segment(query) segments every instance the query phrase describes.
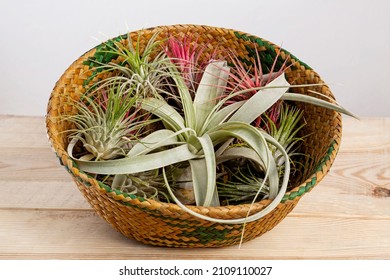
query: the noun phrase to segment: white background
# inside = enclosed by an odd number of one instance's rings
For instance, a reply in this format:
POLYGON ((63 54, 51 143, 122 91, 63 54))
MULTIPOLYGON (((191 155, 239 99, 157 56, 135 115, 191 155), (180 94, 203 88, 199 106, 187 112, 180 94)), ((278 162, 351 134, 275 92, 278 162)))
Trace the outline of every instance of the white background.
POLYGON ((321 280, 334 279, 370 279, 381 280, 388 279, 389 271, 389 261, 377 260, 82 260, 31 260, 17 261, 5 260, 0 263, 0 278, 10 280, 30 279, 51 280, 87 279, 102 280, 126 280, 130 279, 145 280, 185 280, 204 280, 235 279, 249 280, 260 279, 269 280, 292 279, 308 280, 317 279, 321 280), (145 268, 154 269, 158 268, 171 269, 176 266, 182 273, 184 269, 203 269, 203 275, 189 276, 180 275, 176 276, 164 275, 155 276, 138 275, 119 275, 119 270, 125 266, 130 269, 145 268), (213 275, 214 267, 229 268, 233 267, 242 269, 252 267, 272 267, 270 275, 213 275))
POLYGON ((265 0, 166 0, 162 1, 152 0, 37 0, 33 1, 21 0, 0 0, 0 114, 33 115, 44 115, 50 93, 55 83, 68 66, 83 53, 105 40, 127 32, 158 25, 165 25, 182 23, 199 24, 231 28, 262 37, 283 47, 316 70, 329 85, 341 104, 360 116, 389 116, 390 94, 389 86, 390 74, 390 1, 380 0, 363 1, 333 0, 324 1, 307 0, 291 1, 285 0, 275 1, 265 0))

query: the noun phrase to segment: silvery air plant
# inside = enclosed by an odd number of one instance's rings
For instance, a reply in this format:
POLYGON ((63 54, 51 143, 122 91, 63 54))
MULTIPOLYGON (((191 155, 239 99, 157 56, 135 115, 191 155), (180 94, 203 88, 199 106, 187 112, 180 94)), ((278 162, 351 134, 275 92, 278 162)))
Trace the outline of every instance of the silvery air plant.
POLYGON ((306 136, 300 133, 305 124, 302 112, 292 104, 299 102, 307 102, 349 115, 353 115, 332 100, 289 92, 290 87, 300 87, 287 82, 284 72, 289 66, 286 62, 276 67, 276 62, 282 59, 277 56, 271 68, 263 69, 258 51, 251 61, 242 61, 228 50, 216 50, 210 54, 193 36, 171 37, 158 41, 156 33, 144 48, 140 49, 140 35, 135 43, 129 39, 127 45, 119 42, 106 46, 105 52, 118 58, 108 63, 93 61, 96 71, 104 77, 91 84, 76 103, 77 114, 64 116, 65 120, 72 122, 74 129, 70 130, 69 154, 80 169, 115 190, 145 198, 174 203, 193 215, 212 222, 229 223, 244 223, 256 220, 270 212, 279 204, 288 188, 290 175, 303 169, 305 155, 300 153, 299 147, 306 136), (259 212, 240 219, 230 220, 216 219, 192 211, 187 205, 212 207, 256 202, 264 199, 273 200, 269 205, 259 212))

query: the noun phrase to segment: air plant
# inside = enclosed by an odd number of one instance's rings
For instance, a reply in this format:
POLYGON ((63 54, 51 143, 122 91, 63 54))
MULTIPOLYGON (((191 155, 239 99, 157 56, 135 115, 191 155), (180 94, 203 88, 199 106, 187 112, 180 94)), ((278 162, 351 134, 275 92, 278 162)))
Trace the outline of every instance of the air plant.
POLYGON ((259 175, 250 162, 246 162, 244 167, 241 163, 238 167, 233 165, 230 167, 225 165, 221 166, 223 169, 220 174, 222 175, 217 182, 218 193, 219 193, 221 200, 221 204, 225 205, 229 205, 250 203, 255 200, 256 201, 268 198, 269 191, 268 187, 263 178, 259 175))
POLYGON ((91 89, 102 86, 105 87, 112 82, 117 83, 119 79, 123 84, 127 84, 135 87, 135 91, 140 95, 145 96, 152 96, 157 92, 161 93, 167 84, 167 68, 171 66, 171 62, 163 50, 157 51, 161 45, 162 41, 157 40, 158 33, 155 33, 148 41, 145 47, 141 51, 141 34, 138 34, 137 41, 133 42, 130 35, 127 36, 127 44, 121 42, 113 41, 106 43, 106 49, 99 52, 105 55, 110 55, 116 58, 117 62, 110 62, 106 63, 93 59, 92 61, 97 65, 96 69, 102 73, 115 73, 113 77, 108 77, 94 84, 91 89))
MULTIPOLYGON (((281 106, 280 115, 277 123, 265 114, 265 118, 268 119, 268 125, 267 129, 269 134, 277 141, 281 144, 288 154, 290 159, 294 156, 298 155, 297 151, 299 147, 303 140, 303 137, 299 136, 299 133, 305 125, 304 120, 302 122, 303 112, 295 106, 285 103, 281 106)), ((284 158, 275 147, 269 146, 274 156, 278 166, 282 166, 284 158)), ((303 136, 307 137, 308 135, 303 136)))
MULTIPOLYGON (((150 114, 141 111, 141 109, 137 104, 138 98, 135 93, 135 87, 130 87, 126 84, 118 83, 114 84, 112 80, 107 89, 101 87, 95 90, 93 95, 82 95, 81 100, 74 103, 79 113, 67 116, 66 119, 75 125, 76 128, 66 131, 70 133, 70 142, 68 146, 68 153, 73 156, 76 144, 81 141, 84 152, 78 156, 79 160, 83 160, 96 162, 116 159, 125 157, 132 147, 136 143, 146 134, 150 133, 150 126, 159 120, 149 118, 150 114)), ((130 194, 135 194, 141 197, 156 199, 160 196, 167 197, 162 188, 163 182, 155 172, 145 172, 138 174, 117 174, 104 176, 100 179, 111 186, 113 190, 118 190, 130 194)))
MULTIPOLYGON (((261 171, 256 168, 250 160, 240 160, 227 161, 225 164, 220 166, 219 177, 217 184, 218 192, 223 201, 228 204, 249 203, 255 199, 259 200, 268 198, 269 187, 267 182, 263 182, 261 171), (262 188, 258 194, 260 185, 262 188)), ((297 135, 305 125, 302 121, 303 112, 294 106, 284 103, 282 107, 280 117, 278 120, 278 125, 264 113, 264 118, 268 120, 269 126, 267 133, 277 141, 284 149, 288 155, 291 170, 289 174, 294 174, 298 164, 293 161, 292 156, 301 155, 297 151, 304 138, 297 135)), ((284 164, 286 159, 279 149, 269 143, 269 148, 275 161, 279 176, 282 177, 284 170, 284 164)), ((234 147, 245 147, 245 143, 237 143, 234 147)))
MULTIPOLYGON (((150 187, 138 182, 135 190, 129 182, 146 174, 153 174, 164 187, 170 199, 184 210, 197 217, 213 222, 237 224, 257 220, 272 211, 281 201, 287 189, 290 173, 290 157, 299 141, 296 133, 301 127, 299 121, 300 113, 286 108, 279 118, 269 117, 268 131, 252 124, 260 117, 264 118, 271 108, 284 100, 310 103, 351 115, 352 114, 337 104, 309 96, 287 92, 291 86, 287 81, 283 73, 271 73, 262 75, 259 55, 252 74, 243 71, 244 67, 237 59, 230 68, 226 61, 212 61, 205 67, 200 81, 195 90, 189 86, 186 76, 170 58, 165 59, 160 53, 156 55, 158 62, 150 56, 158 44, 154 44, 155 34, 141 55, 138 42, 135 48, 131 45, 125 51, 118 43, 116 52, 125 58, 132 57, 143 59, 141 64, 136 58, 117 65, 112 62, 104 65, 108 70, 120 73, 117 79, 113 77, 99 82, 99 88, 115 81, 123 84, 123 88, 135 90, 131 107, 139 108, 161 122, 161 127, 149 131, 143 135, 137 135, 123 146, 119 145, 122 157, 97 161, 90 158, 73 156, 73 149, 77 141, 86 141, 80 136, 74 137, 68 148, 69 154, 81 170, 92 174, 115 175, 112 184, 113 188, 138 192, 143 187, 150 187), (235 161, 244 162, 229 179, 233 183, 244 184, 252 188, 247 196, 254 202, 258 198, 267 198, 272 200, 265 208, 255 214, 241 219, 227 220, 212 218, 195 212, 186 205, 191 199, 180 191, 183 183, 191 181, 190 193, 198 206, 221 206, 218 182, 226 183, 223 179, 224 172, 229 171, 229 163, 235 161), (166 95, 174 95, 180 106, 174 106, 167 101, 166 95), (140 79, 139 69, 147 69, 147 78, 140 79), (178 193, 185 196, 179 199, 178 193), (172 88, 175 92, 167 92, 172 88)), ((73 118, 84 124, 83 118, 91 118, 88 114, 84 115, 80 109, 80 115, 73 118)), ((136 131, 142 128, 141 119, 136 119, 136 131)), ((91 131, 100 131, 98 125, 92 124, 91 131)), ((125 124, 134 132, 133 121, 125 124)), ((81 131, 88 131, 87 127, 81 126, 81 131)), ((193 53, 184 54, 192 59, 193 53)), ((118 125, 122 131, 129 132, 118 125)))
MULTIPOLYGON (((255 44, 254 49, 256 56, 252 58, 250 67, 245 67, 242 61, 233 53, 229 55, 233 67, 230 76, 229 86, 231 90, 248 90, 242 94, 234 96, 229 102, 234 102, 247 100, 257 92, 256 89, 267 85, 273 80, 284 73, 287 68, 287 64, 288 58, 286 58, 280 68, 276 72, 276 63, 279 58, 279 53, 278 51, 272 65, 270 68, 269 73, 263 73, 262 65, 259 53, 255 44)), ((277 101, 267 112, 268 119, 276 124, 279 117, 280 111, 281 101, 277 101)), ((254 122, 255 127, 260 127, 262 120, 264 121, 263 128, 267 126, 267 122, 263 120, 260 115, 254 122)))
POLYGON ((215 58, 216 51, 208 55, 205 52, 206 45, 199 45, 192 35, 186 35, 181 38, 177 38, 171 35, 166 42, 164 50, 166 54, 175 65, 182 76, 184 80, 186 85, 189 89, 191 94, 194 94, 200 82, 203 73, 207 64, 215 58), (206 57, 201 60, 202 55, 206 57))
POLYGON ((159 201, 170 201, 169 197, 166 193, 166 190, 164 186, 164 181, 161 175, 157 169, 138 173, 130 174, 118 174, 114 176, 106 176, 102 178, 102 182, 112 187, 111 189, 119 191, 126 194, 133 195, 147 199, 153 199, 159 201))
POLYGON ((99 89, 101 93, 99 97, 92 97, 89 95, 83 95, 80 100, 75 102, 78 113, 74 115, 66 116, 66 119, 75 125, 75 129, 70 130, 71 133, 70 138, 72 139, 69 146, 69 151, 72 149, 76 142, 80 141, 87 152, 81 158, 85 160, 90 160, 97 161, 113 159, 125 156, 128 151, 131 147, 131 139, 135 139, 140 136, 144 127, 150 122, 145 115, 139 115, 139 108, 136 108, 137 97, 133 95, 133 88, 127 88, 120 84, 112 84, 111 88, 103 89, 99 89))

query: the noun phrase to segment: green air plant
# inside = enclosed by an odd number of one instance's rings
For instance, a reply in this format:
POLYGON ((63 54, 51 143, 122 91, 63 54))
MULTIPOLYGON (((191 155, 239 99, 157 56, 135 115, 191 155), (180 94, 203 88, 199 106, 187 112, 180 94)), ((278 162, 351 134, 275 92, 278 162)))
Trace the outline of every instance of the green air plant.
POLYGON ((100 51, 103 55, 115 57, 115 61, 105 62, 101 62, 92 58, 92 62, 96 64, 96 70, 102 74, 107 73, 111 75, 92 85, 91 89, 102 86, 105 87, 112 82, 117 83, 119 79, 123 84, 127 84, 135 88, 136 93, 143 96, 152 96, 158 92, 161 93, 167 84, 168 75, 167 68, 171 66, 170 60, 163 50, 157 51, 161 46, 162 41, 157 40, 158 33, 155 33, 148 41, 145 47, 141 50, 141 33, 139 33, 136 42, 132 41, 130 34, 127 37, 127 44, 118 41, 112 40, 105 44, 106 48, 100 51))
MULTIPOLYGON (((256 168, 251 161, 239 159, 225 162, 225 164, 220 166, 219 177, 217 181, 218 192, 224 204, 250 203, 256 198, 256 200, 267 199, 269 188, 267 182, 263 183, 261 171, 256 168), (258 193, 260 186, 264 186, 260 193, 258 193)), ((290 162, 291 169, 290 174, 295 174, 296 164, 291 158, 301 153, 297 152, 299 147, 302 142, 303 138, 298 135, 299 131, 303 128, 305 124, 302 120, 302 111, 291 105, 284 103, 281 109, 281 113, 277 124, 265 114, 263 117, 268 120, 268 127, 267 131, 284 149, 288 155, 290 162)), ((285 157, 274 145, 268 144, 269 148, 275 161, 279 176, 282 177, 284 170, 285 157)), ((245 143, 235 143, 234 147, 245 147, 245 143)))
MULTIPOLYGON (((296 107, 289 104, 285 103, 281 105, 280 116, 277 123, 266 115, 265 116, 268 120, 268 125, 267 129, 269 134, 277 141, 281 144, 288 154, 290 159, 294 156, 300 155, 297 151, 299 147, 303 140, 299 133, 305 125, 304 120, 302 122, 303 112, 296 107)), ((284 159, 282 155, 275 147, 269 146, 275 158, 276 162, 278 166, 283 166, 283 161, 284 159)), ((303 136, 307 137, 308 135, 303 136)))
MULTIPOLYGON (((348 111, 337 104, 309 96, 287 92, 291 86, 282 72, 277 75, 270 73, 262 75, 262 81, 268 76, 270 81, 258 83, 255 87, 239 86, 243 80, 254 79, 243 72, 238 73, 231 69, 238 66, 238 62, 229 67, 227 61, 211 61, 204 69, 200 81, 195 90, 189 88, 185 76, 171 60, 158 52, 153 59, 151 55, 159 45, 154 43, 154 35, 142 54, 139 48, 130 46, 125 51, 119 43, 115 52, 125 54, 124 58, 133 56, 144 59, 142 63, 133 63, 131 59, 126 63, 109 63, 103 66, 109 70, 119 74, 98 82, 98 89, 114 84, 133 92, 132 109, 136 108, 153 116, 153 120, 158 120, 160 125, 148 130, 140 118, 136 117, 135 128, 133 122, 126 124, 132 132, 144 131, 144 134, 135 133, 120 139, 131 139, 120 148, 120 156, 111 159, 97 160, 93 158, 73 156, 73 150, 77 142, 86 140, 77 133, 68 147, 68 152, 80 169, 91 174, 108 175, 116 175, 111 180, 112 189, 123 190, 142 196, 156 197, 150 184, 143 184, 148 179, 159 182, 152 187, 166 190, 167 198, 192 215, 213 222, 237 224, 257 220, 272 211, 282 200, 289 183, 291 156, 300 140, 296 133, 301 129, 300 112, 285 108, 276 119, 269 117, 269 125, 262 128, 252 124, 260 117, 265 118, 270 109, 278 102, 289 101, 310 103, 351 115, 348 111), (266 198, 272 201, 258 213, 240 219, 228 220, 212 218, 193 211, 187 205, 193 201, 198 206, 221 206, 222 181, 224 186, 238 184, 251 188, 243 197, 253 203, 258 199, 266 198), (158 83, 144 83, 145 79, 139 79, 138 69, 148 69, 149 73, 147 80, 156 75, 158 83), (241 162, 225 180, 232 162, 241 162), (173 96, 177 102, 173 106, 166 97, 173 96), (146 91, 144 85, 154 85, 146 91), (231 80, 236 81, 236 86, 232 86, 231 80), (156 57, 161 60, 156 64, 156 57)), ((73 118, 83 123, 82 118, 91 118, 80 110, 81 114, 73 118)), ((92 103, 93 111, 99 111, 98 105, 92 103)), ((233 199, 239 203, 243 199, 233 199)), ((239 187, 242 192, 246 187, 239 187)))
POLYGON ((100 89, 100 97, 83 95, 80 100, 74 103, 78 113, 74 115, 67 116, 66 119, 75 125, 75 129, 70 130, 72 140, 68 148, 71 149, 77 141, 81 141, 86 152, 81 158, 87 160, 101 161, 123 157, 131 147, 131 143, 129 137, 138 137, 147 123, 146 118, 141 118, 138 114, 139 110, 135 107, 137 99, 133 94, 133 89, 125 87, 120 84, 118 84, 106 89, 100 89))
POLYGON ((246 161, 246 166, 241 163, 237 166, 233 165, 231 167, 222 165, 221 176, 217 182, 218 193, 219 193, 221 200, 221 204, 225 205, 229 205, 251 203, 251 202, 268 198, 269 189, 263 178, 254 169, 251 163, 246 161))
MULTIPOLYGON (((66 119, 76 125, 74 129, 69 130, 71 142, 68 146, 68 153, 72 155, 78 142, 82 143, 83 150, 79 156, 79 160, 84 160, 97 162, 126 157, 127 153, 131 150, 132 146, 145 134, 149 133, 150 126, 158 120, 151 119, 149 113, 141 112, 141 108, 137 104, 138 97, 134 94, 136 88, 120 83, 111 83, 108 88, 100 88, 96 90, 92 96, 88 95, 83 95, 80 101, 76 102, 76 107, 79 112, 75 115, 66 116, 66 119)), ((163 181, 159 178, 155 172, 144 172, 140 174, 115 175, 103 176, 96 175, 105 183, 108 183, 114 190, 118 190, 130 194, 134 194, 146 198, 158 199, 160 194, 166 199, 167 196, 161 188, 163 181)))
POLYGON ((157 169, 138 173, 130 174, 121 174, 104 176, 100 175, 101 178, 97 178, 105 184, 110 186, 112 190, 117 190, 123 193, 147 199, 153 199, 159 201, 165 201, 169 202, 170 199, 166 192, 166 188, 164 186, 164 181, 161 175, 157 169))

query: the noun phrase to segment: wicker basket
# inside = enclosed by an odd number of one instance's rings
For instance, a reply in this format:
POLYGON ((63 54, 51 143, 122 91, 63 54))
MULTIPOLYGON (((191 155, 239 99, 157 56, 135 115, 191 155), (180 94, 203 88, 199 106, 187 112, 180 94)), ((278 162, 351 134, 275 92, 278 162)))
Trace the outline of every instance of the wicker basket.
MULTIPOLYGON (((70 124, 64 121, 59 121, 56 117, 63 114, 75 113, 75 109, 66 101, 70 98, 77 98, 85 90, 84 85, 96 79, 97 73, 91 70, 92 66, 87 58, 93 57, 106 62, 116 59, 98 51, 105 46, 102 44, 85 53, 68 68, 56 84, 51 94, 48 105, 46 122, 49 139, 60 161, 71 175, 82 193, 97 213, 116 229, 127 237, 152 245, 175 247, 222 247, 240 243, 243 225, 218 224, 195 218, 174 204, 148 200, 114 191, 79 170, 66 151, 68 140, 67 135, 62 132, 68 129, 70 124)), ((307 123, 304 134, 311 134, 305 139, 302 152, 310 155, 312 159, 309 176, 293 179, 294 185, 285 195, 282 201, 271 213, 256 221, 246 224, 243 238, 244 242, 257 237, 272 229, 276 225, 293 209, 302 195, 309 191, 327 174, 336 156, 341 138, 341 115, 334 111, 307 104, 298 104, 304 111, 304 118, 307 123)), ((173 26, 163 26, 142 30, 141 44, 145 44, 155 32, 159 32, 159 37, 164 38, 169 34, 176 35, 191 34, 198 39, 198 43, 206 45, 206 52, 212 52, 216 46, 229 48, 239 57, 245 60, 254 53, 254 43, 261 54, 263 63, 272 63, 278 50, 282 59, 288 58, 295 65, 287 70, 286 76, 290 84, 313 84, 322 82, 318 74, 287 51, 263 39, 234 30, 206 26, 188 25, 175 25, 173 26)), ((222 207, 203 207, 189 206, 192 210, 211 217, 225 219, 242 218, 246 216, 250 205, 238 205, 222 207)), ((258 212, 271 202, 266 200, 256 203, 252 209, 252 213, 258 212)), ((316 86, 315 90, 334 98, 328 86, 316 86)), ((113 39, 118 41, 126 40, 127 34, 113 39)), ((297 91, 303 94, 308 94, 308 88, 302 88, 297 91)), ((138 32, 128 34, 136 40, 138 32)))

